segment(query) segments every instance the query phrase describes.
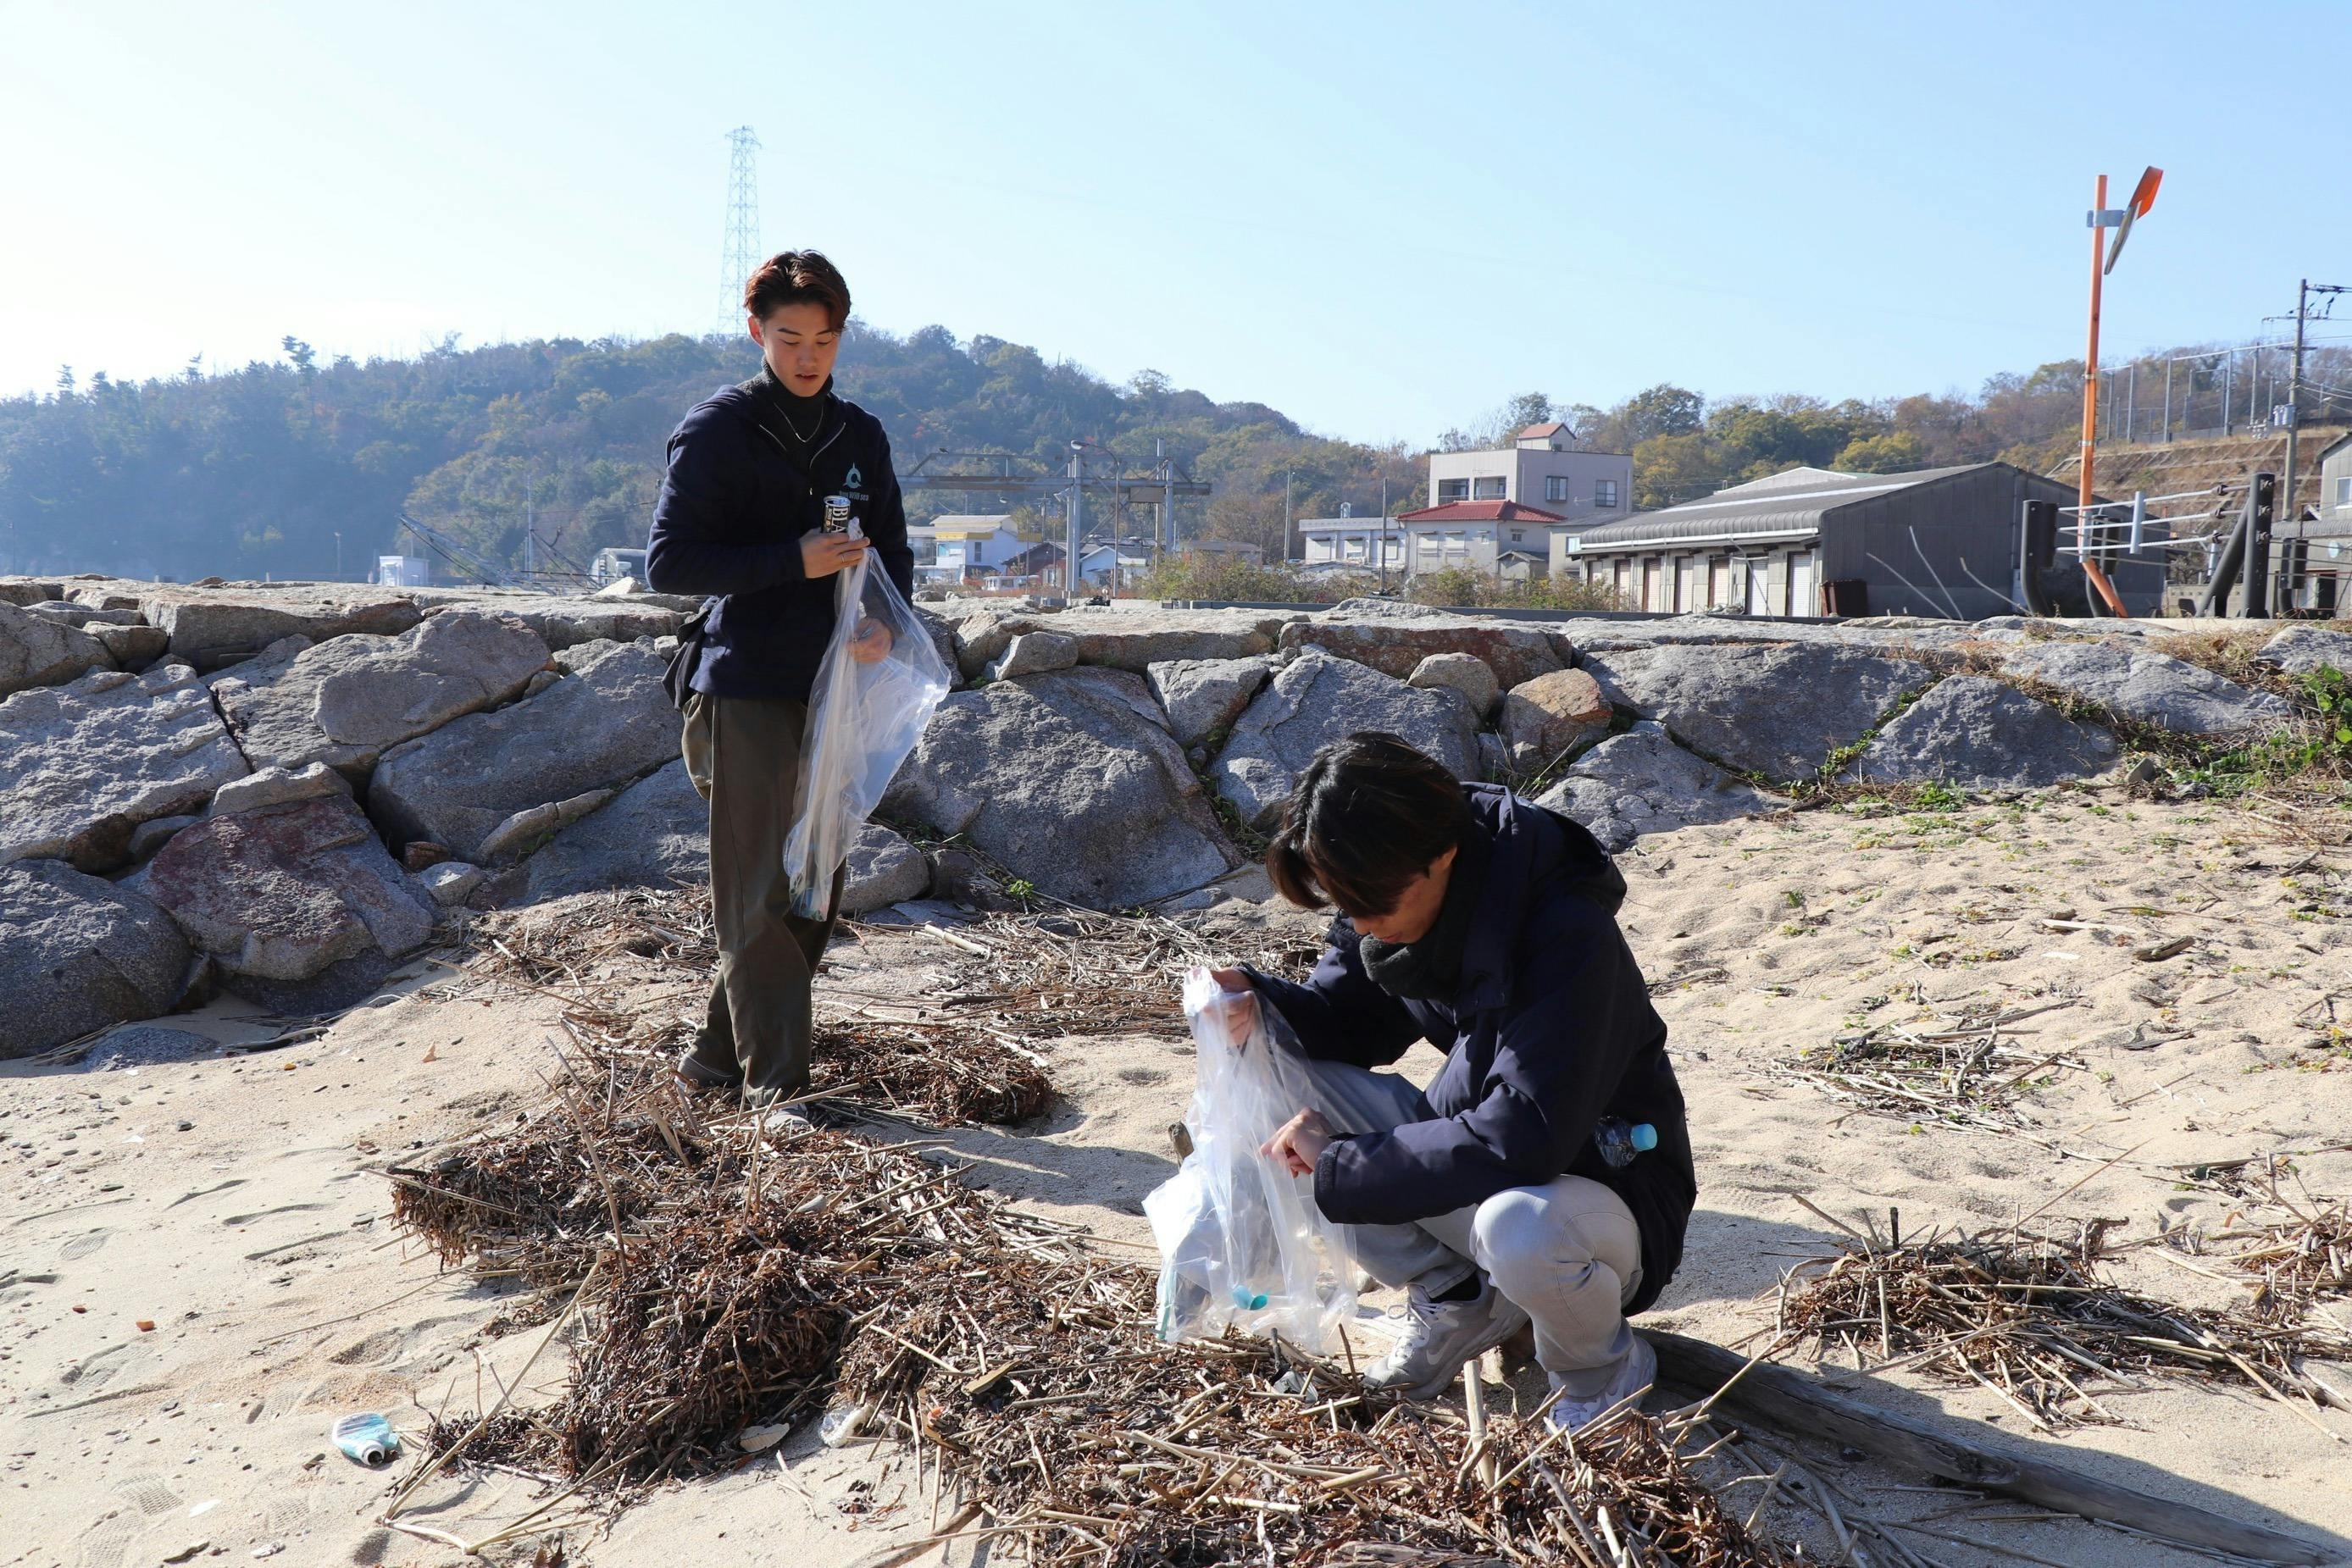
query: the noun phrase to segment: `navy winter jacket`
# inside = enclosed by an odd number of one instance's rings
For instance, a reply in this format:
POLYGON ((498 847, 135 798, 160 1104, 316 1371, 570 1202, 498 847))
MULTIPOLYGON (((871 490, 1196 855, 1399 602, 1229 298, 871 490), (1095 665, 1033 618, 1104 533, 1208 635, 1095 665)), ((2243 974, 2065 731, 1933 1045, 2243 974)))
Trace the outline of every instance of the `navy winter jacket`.
POLYGON ((1285 1016, 1309 1056, 1371 1068, 1390 1065, 1423 1037, 1450 1056, 1425 1093, 1438 1119, 1333 1141, 1314 1173, 1318 1207, 1335 1223, 1374 1224, 1412 1221, 1473 1205, 1501 1191, 1572 1174, 1604 1183, 1624 1199, 1641 1228, 1643 1282, 1629 1310, 1647 1308, 1676 1270, 1696 1188, 1683 1099, 1666 1052, 1666 1030, 1614 918, 1625 884, 1610 858, 1583 827, 1493 785, 1468 784, 1474 831, 1488 837, 1493 850, 1454 998, 1444 1002, 1405 1001, 1382 989, 1364 973, 1353 926, 1343 919, 1304 986, 1249 971, 1253 982, 1285 1016), (1609 1167, 1591 1141, 1596 1124, 1608 1114, 1656 1127, 1658 1145, 1622 1169, 1609 1167))
POLYGON ((692 689, 720 696, 806 700, 835 623, 835 579, 805 579, 800 548, 802 535, 822 527, 824 497, 845 495, 892 582, 911 600, 913 566, 902 502, 887 437, 878 421, 853 403, 829 394, 806 470, 791 456, 761 394, 745 385, 723 389, 690 411, 667 442, 667 466, 651 529, 646 567, 648 585, 656 591, 709 596, 692 689))

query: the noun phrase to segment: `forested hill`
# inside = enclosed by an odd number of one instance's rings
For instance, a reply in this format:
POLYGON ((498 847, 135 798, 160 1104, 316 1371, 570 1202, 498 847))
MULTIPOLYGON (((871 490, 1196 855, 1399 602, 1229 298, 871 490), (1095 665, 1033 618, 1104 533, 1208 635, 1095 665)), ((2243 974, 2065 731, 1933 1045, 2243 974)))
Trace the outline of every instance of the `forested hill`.
MULTIPOLYGON (((89 570, 183 579, 335 576, 359 580, 377 554, 404 549, 396 520, 403 510, 519 566, 528 514, 538 536, 572 561, 645 539, 668 432, 694 402, 756 370, 756 350, 744 340, 671 336, 646 342, 559 340, 461 349, 454 340, 415 359, 322 361, 290 336, 278 361, 133 384, 61 370, 53 393, 0 400, 0 573, 89 570)), ((1148 371, 1122 386, 1003 340, 926 328, 903 338, 854 323, 840 359, 840 389, 885 421, 902 469, 938 449, 1013 451, 1058 469, 1074 436, 1097 441, 1141 471, 1160 444, 1213 496, 1180 507, 1182 532, 1251 540, 1279 559, 1285 515, 1376 514, 1385 489, 1392 512, 1423 503, 1425 465, 1414 450, 1319 437, 1263 403, 1216 402, 1148 371)), ((1442 435, 1446 448, 1498 444, 1528 423, 1560 417, 1589 447, 1633 454, 1635 505, 1654 508, 1802 463, 1876 473, 2000 457, 2041 469, 2072 454, 2081 400, 2081 362, 2059 361, 1961 393, 1834 402, 1798 394, 1718 400, 1662 383, 1606 410, 1523 393, 1442 435)), ((2210 423, 2226 387, 2190 384, 2183 423, 2210 423)), ((2352 385, 2351 354, 2337 349, 2314 356, 2323 384, 2352 385)), ((989 507, 987 498, 920 494, 916 513, 989 507)))
MULTIPOLYGON (((103 570, 132 575, 310 578, 335 574, 339 530, 343 577, 359 579, 376 554, 399 549, 397 518, 403 509, 519 565, 527 503, 538 538, 581 562, 603 546, 644 543, 669 433, 693 402, 757 370, 757 350, 746 341, 671 336, 646 342, 546 340, 461 350, 452 342, 412 361, 324 361, 289 338, 283 361, 140 383, 61 375, 55 394, 0 401, 0 572, 103 570)), ((1149 466, 1160 441, 1182 469, 1239 497, 1262 497, 1271 477, 1276 537, 1284 472, 1295 471, 1298 515, 1335 508, 1343 497, 1374 510, 1384 472, 1400 504, 1412 498, 1416 465, 1407 454, 1312 436, 1279 412, 1254 402, 1220 403, 1147 372, 1122 388, 1019 344, 927 328, 903 339, 854 324, 840 360, 839 390, 885 421, 902 468, 936 448, 1007 450, 1062 465, 1074 435, 1104 441, 1118 455, 1149 466)), ((1208 528, 1215 499, 1185 517, 1187 533, 1208 528)), ((923 496, 918 511, 941 509, 959 497, 923 496)))

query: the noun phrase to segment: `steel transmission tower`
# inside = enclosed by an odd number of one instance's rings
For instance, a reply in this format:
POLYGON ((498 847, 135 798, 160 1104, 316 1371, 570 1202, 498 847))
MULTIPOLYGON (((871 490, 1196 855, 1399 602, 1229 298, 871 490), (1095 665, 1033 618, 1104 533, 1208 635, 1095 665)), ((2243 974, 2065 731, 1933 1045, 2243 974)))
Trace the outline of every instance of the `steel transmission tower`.
POLYGON ((742 288, 763 257, 761 252, 756 155, 761 145, 752 128, 743 125, 728 133, 731 150, 730 188, 721 267, 721 299, 717 328, 722 335, 740 336, 743 323, 742 288))

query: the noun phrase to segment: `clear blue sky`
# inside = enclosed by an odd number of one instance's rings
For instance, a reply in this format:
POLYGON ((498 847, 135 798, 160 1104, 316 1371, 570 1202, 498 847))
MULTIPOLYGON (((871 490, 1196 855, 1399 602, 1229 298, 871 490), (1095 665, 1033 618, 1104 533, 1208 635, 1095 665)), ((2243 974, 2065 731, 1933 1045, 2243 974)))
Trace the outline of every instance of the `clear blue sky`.
POLYGON ((1525 389, 1602 404, 1663 379, 1707 392, 1879 395, 1956 387, 2081 351, 2090 177, 2166 168, 2164 195, 2112 281, 2107 330, 2114 349, 2251 335, 2290 304, 2297 276, 2352 283, 2352 210, 2344 167, 2325 147, 2343 13, 2333 5, 176 5, 0 0, 0 393, 49 387, 60 363, 129 378, 272 357, 289 332, 330 353, 409 354, 428 340, 704 331, 716 319, 729 128, 760 131, 763 243, 823 247, 845 267, 864 318, 898 332, 930 323, 1024 341, 1119 381, 1148 366, 1219 398, 1264 400, 1328 434, 1420 443, 1525 389))

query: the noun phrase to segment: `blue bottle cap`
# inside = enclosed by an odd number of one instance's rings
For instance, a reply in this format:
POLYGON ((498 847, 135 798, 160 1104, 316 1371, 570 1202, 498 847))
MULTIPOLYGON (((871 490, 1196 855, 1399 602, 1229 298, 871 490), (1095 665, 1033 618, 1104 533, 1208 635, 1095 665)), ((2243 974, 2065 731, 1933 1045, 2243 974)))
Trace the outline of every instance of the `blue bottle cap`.
POLYGON ((1652 1124, 1643 1123, 1633 1125, 1630 1131, 1630 1142, 1636 1151, 1646 1152, 1655 1148, 1658 1141, 1656 1130, 1652 1124))

